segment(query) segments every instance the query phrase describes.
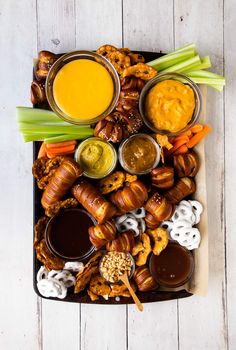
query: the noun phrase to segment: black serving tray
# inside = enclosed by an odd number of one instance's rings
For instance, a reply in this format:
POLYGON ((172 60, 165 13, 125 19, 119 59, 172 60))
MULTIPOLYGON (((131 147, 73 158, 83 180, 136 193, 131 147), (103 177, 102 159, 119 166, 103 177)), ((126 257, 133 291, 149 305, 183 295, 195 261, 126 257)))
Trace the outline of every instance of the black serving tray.
MULTIPOLYGON (((68 290, 67 297, 63 299, 53 298, 45 298, 59 301, 80 303, 97 304, 107 304, 111 305, 124 304, 134 304, 132 298, 120 297, 120 301, 116 301, 115 298, 110 298, 107 300, 101 297, 96 301, 92 301, 88 295, 86 289, 78 294, 73 294, 73 287, 68 290)), ((183 289, 179 291, 158 291, 141 292, 137 291, 136 293, 142 303, 146 303, 169 300, 184 298, 191 296, 192 294, 183 289)), ((40 217, 44 215, 44 211, 41 205, 41 199, 42 191, 38 189, 37 184, 34 178, 33 193, 33 221, 35 225, 40 217)), ((39 292, 37 288, 37 278, 36 280, 37 273, 40 268, 42 264, 36 259, 35 249, 33 249, 33 286, 36 294, 43 298, 44 298, 39 292)), ((133 51, 131 52, 141 53, 144 57, 146 62, 153 60, 163 55, 163 52, 156 53, 152 52, 140 51, 133 51)), ((33 142, 33 160, 36 159, 41 142, 33 142)), ((33 106, 36 108, 45 108, 45 106, 33 106)), ((34 239, 34 232, 33 237, 34 239)))

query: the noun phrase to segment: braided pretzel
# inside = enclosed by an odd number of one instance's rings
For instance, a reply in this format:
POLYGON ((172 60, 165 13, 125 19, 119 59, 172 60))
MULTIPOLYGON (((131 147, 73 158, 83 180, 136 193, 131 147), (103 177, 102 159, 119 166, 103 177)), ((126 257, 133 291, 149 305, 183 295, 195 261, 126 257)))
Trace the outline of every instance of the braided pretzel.
POLYGON ((51 270, 48 274, 48 279, 55 279, 63 283, 66 288, 68 288, 74 285, 75 285, 75 278, 69 271, 65 270, 51 270))
POLYGON ((37 287, 41 295, 45 297, 56 297, 60 299, 64 299, 66 297, 67 293, 67 289, 64 285, 63 283, 56 279, 42 279, 37 283, 37 287))

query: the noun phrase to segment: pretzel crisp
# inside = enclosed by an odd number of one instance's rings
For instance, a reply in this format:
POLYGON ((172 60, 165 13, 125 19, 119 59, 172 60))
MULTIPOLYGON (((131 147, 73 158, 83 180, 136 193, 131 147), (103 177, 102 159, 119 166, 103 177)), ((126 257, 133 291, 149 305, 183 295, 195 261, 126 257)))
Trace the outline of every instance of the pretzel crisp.
POLYGON ((146 264, 147 260, 148 257, 152 250, 149 236, 145 233, 144 232, 141 236, 140 241, 134 247, 132 251, 132 255, 135 256, 137 255, 136 265, 139 266, 146 264))
POLYGON ((84 289, 91 279, 92 275, 96 274, 99 270, 99 266, 98 266, 100 258, 101 258, 102 254, 102 252, 98 251, 88 262, 83 268, 77 275, 76 277, 76 281, 74 291, 76 293, 78 293, 84 289))
POLYGON ((123 184, 125 180, 125 176, 124 172, 120 171, 117 171, 113 173, 102 179, 98 182, 98 185, 99 189, 102 194, 107 194, 118 189, 123 186, 123 184))
POLYGON ((100 47, 99 48, 96 52, 97 53, 105 57, 111 52, 113 52, 119 50, 115 47, 111 45, 106 45, 108 44, 104 45, 100 47))
POLYGON ((77 207, 78 203, 78 201, 74 198, 70 198, 60 201, 58 201, 55 203, 51 205, 45 210, 45 214, 49 217, 51 217, 58 213, 60 209, 73 208, 77 207))
POLYGON ((89 291, 93 293, 94 295, 101 296, 105 299, 107 300, 111 290, 109 286, 103 277, 99 274, 100 275, 93 276, 90 281, 89 287, 89 291))
POLYGON ((154 68, 143 63, 139 63, 137 64, 124 69, 121 76, 123 77, 121 78, 131 75, 144 80, 147 81, 151 79, 155 76, 157 75, 157 71, 154 68))
POLYGON ((157 228, 153 230, 150 230, 152 229, 147 230, 148 235, 153 239, 154 243, 153 249, 153 253, 156 255, 159 255, 166 247, 168 243, 168 236, 167 231, 163 228, 157 228))

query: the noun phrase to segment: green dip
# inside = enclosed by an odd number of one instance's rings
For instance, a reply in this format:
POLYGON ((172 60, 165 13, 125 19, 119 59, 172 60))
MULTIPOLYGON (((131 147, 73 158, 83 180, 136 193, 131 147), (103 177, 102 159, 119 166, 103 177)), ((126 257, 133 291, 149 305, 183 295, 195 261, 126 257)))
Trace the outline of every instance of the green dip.
POLYGON ((101 178, 107 175, 114 169, 116 162, 116 153, 112 145, 109 143, 99 139, 100 138, 89 138, 81 143, 76 154, 76 161, 80 164, 84 171, 84 175, 93 178, 101 178))

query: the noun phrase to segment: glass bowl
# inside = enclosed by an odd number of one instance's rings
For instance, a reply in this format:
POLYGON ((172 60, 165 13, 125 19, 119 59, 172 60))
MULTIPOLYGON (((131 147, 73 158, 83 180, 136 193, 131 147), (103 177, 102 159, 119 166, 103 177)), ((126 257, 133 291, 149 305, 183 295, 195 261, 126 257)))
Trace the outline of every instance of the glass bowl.
POLYGON ((156 133, 164 135, 173 136, 181 134, 189 129, 198 121, 202 106, 202 99, 201 92, 199 88, 193 81, 183 74, 175 73, 169 72, 171 73, 165 73, 159 74, 152 79, 146 84, 142 90, 139 101, 139 107, 140 113, 147 127, 156 133), (187 125, 182 129, 177 132, 173 132, 166 130, 161 130, 156 128, 149 120, 146 116, 145 109, 145 102, 147 95, 152 87, 161 82, 165 80, 175 80, 187 85, 192 88, 195 98, 195 108, 191 119, 187 125))
MULTIPOLYGON (((131 136, 123 141, 120 145, 118 152, 118 155, 119 161, 124 170, 131 174, 142 175, 144 175, 148 173, 154 168, 157 166, 160 160, 160 150, 159 146, 155 140, 149 135, 141 133, 139 133, 131 136), (156 157, 152 165, 141 171, 137 171, 137 169, 131 168, 127 163, 124 158, 124 153, 123 155, 126 146, 133 140, 139 137, 145 138, 148 140, 152 143, 156 151, 156 157)), ((144 157, 140 155, 140 160, 144 157)))
POLYGON ((192 252, 175 242, 169 242, 166 248, 158 255, 152 254, 149 261, 149 269, 151 274, 158 284, 164 287, 171 288, 176 288, 181 286, 190 281, 194 270, 194 258, 192 252))
POLYGON ((111 63, 104 57, 94 52, 86 51, 74 51, 66 54, 62 56, 54 63, 49 71, 46 81, 45 89, 48 102, 52 110, 62 119, 70 123, 80 125, 86 125, 90 124, 95 123, 104 118, 111 113, 117 103, 119 97, 120 89, 120 82, 119 77, 115 69, 111 63), (113 97, 111 102, 107 109, 97 116, 91 119, 87 119, 85 120, 81 119, 73 118, 67 115, 60 109, 55 100, 53 94, 53 86, 54 80, 57 74, 63 66, 72 61, 81 59, 86 59, 94 61, 102 65, 109 73, 112 79, 114 88, 113 97))
POLYGON ((51 253, 59 258, 71 261, 83 261, 92 255, 95 250, 95 248, 90 241, 87 231, 89 227, 96 224, 96 220, 86 211, 82 209, 76 208, 61 209, 57 214, 52 217, 47 224, 45 232, 45 238, 47 246, 51 253))
POLYGON ((99 265, 99 271, 101 276, 106 280, 108 284, 113 283, 123 283, 120 280, 113 282, 105 278, 103 272, 101 270, 101 265, 103 261, 104 258, 110 253, 123 253, 131 260, 132 264, 129 276, 128 275, 128 279, 131 279, 133 277, 135 269, 135 262, 133 256, 128 252, 123 252, 111 251, 109 252, 104 253, 104 254, 101 259, 99 265))
POLYGON ((113 145, 107 141, 101 139, 97 137, 91 137, 81 142, 75 152, 75 156, 74 157, 76 162, 78 162, 83 169, 83 165, 81 161, 80 162, 80 157, 81 153, 84 149, 89 143, 93 143, 94 141, 98 141, 98 142, 103 144, 109 147, 110 150, 113 158, 111 166, 108 168, 106 172, 105 171, 102 175, 98 174, 100 173, 94 174, 89 173, 89 171, 84 170, 83 175, 89 178, 95 179, 99 179, 103 178, 111 173, 115 168, 117 164, 117 154, 115 149, 113 145))

